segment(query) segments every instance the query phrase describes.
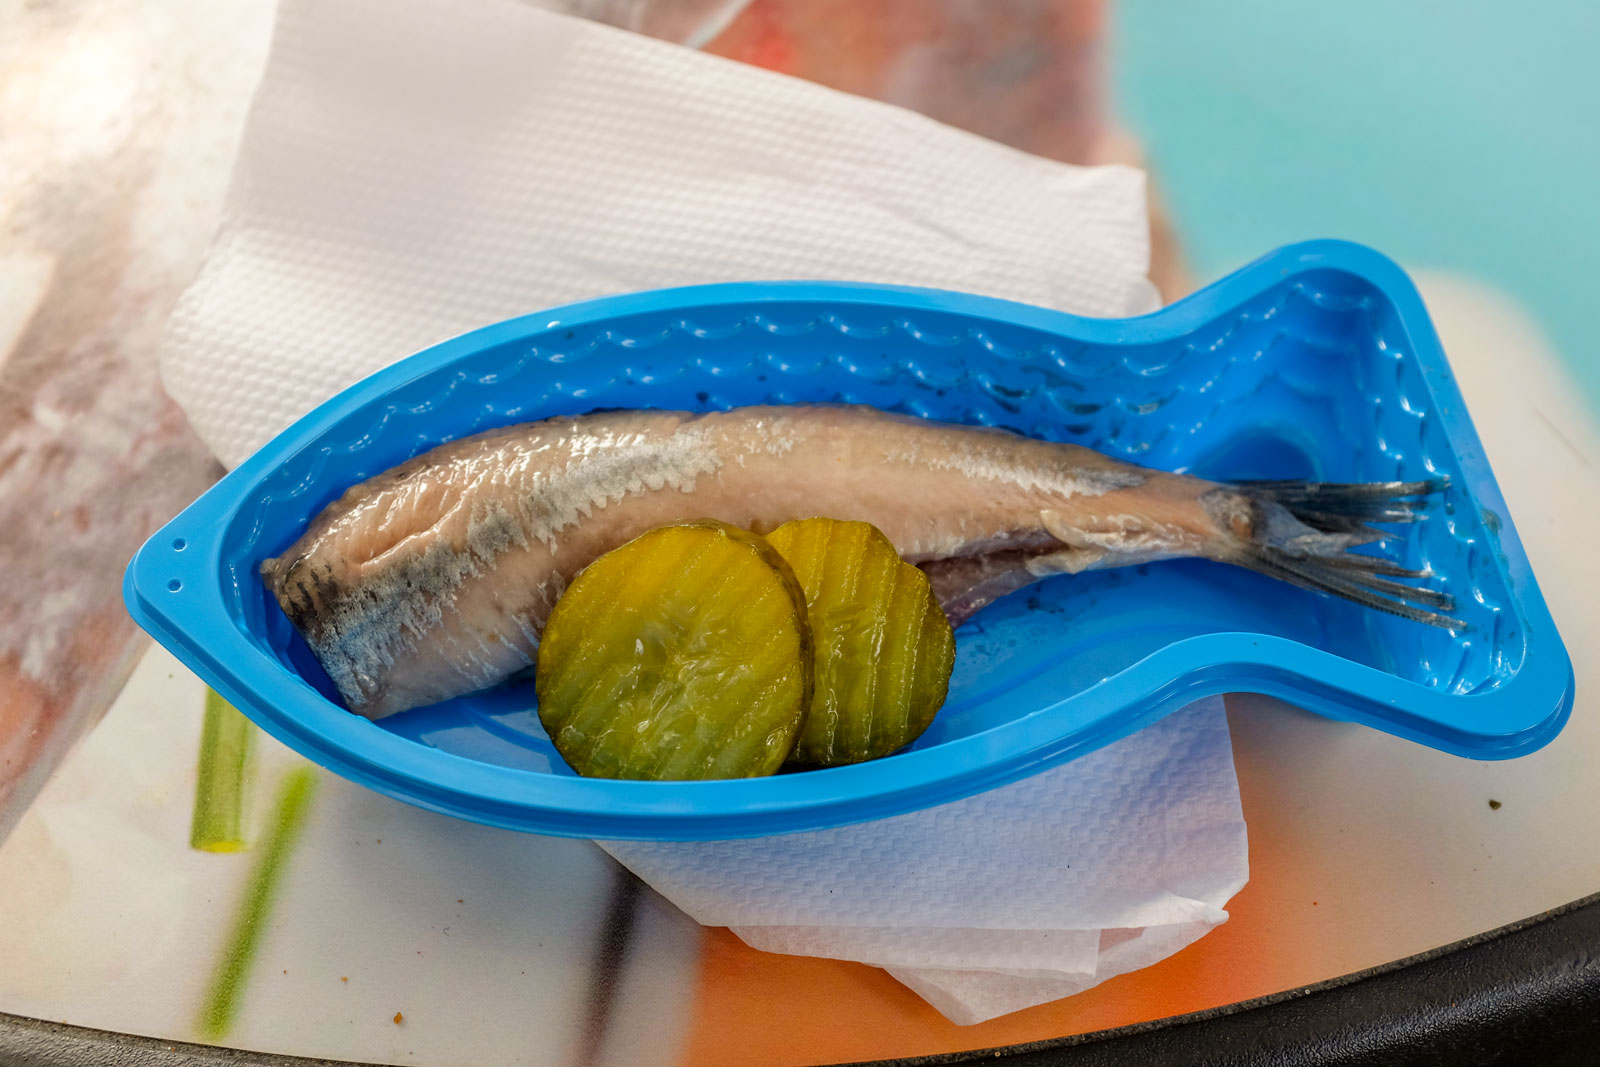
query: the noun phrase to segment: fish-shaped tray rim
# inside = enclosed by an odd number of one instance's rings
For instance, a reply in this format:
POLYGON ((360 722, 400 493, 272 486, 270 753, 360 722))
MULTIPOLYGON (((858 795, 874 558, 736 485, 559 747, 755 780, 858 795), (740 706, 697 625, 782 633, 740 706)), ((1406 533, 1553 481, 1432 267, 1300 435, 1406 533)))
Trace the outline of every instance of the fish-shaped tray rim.
POLYGON ((830 827, 929 807, 1024 778, 1118 739, 1201 697, 1243 690, 1271 695, 1332 718, 1353 720, 1461 756, 1493 760, 1523 755, 1552 740, 1567 720, 1574 698, 1573 672, 1418 291, 1397 264, 1367 247, 1340 241, 1313 241, 1285 247, 1169 307, 1136 319, 1093 319, 972 294, 841 282, 739 282, 616 295, 531 314, 475 330, 388 366, 320 405, 259 450, 149 539, 127 567, 124 600, 135 621, 274 738, 345 777, 427 809, 516 830, 590 838, 692 840, 745 837, 830 827), (347 438, 365 414, 417 377, 499 345, 645 312, 692 314, 695 308, 739 304, 825 303, 951 313, 1054 333, 1074 342, 1134 345, 1182 338, 1295 275, 1332 270, 1356 275, 1392 303, 1405 330, 1410 358, 1419 362, 1473 505, 1502 517, 1494 547, 1526 636, 1522 662, 1506 682, 1483 693, 1451 694, 1292 640, 1255 633, 1213 633, 1176 640, 1099 683, 974 734, 860 765, 768 778, 702 782, 631 782, 557 775, 480 762, 404 738, 338 707, 245 638, 220 584, 224 530, 289 456, 347 438))

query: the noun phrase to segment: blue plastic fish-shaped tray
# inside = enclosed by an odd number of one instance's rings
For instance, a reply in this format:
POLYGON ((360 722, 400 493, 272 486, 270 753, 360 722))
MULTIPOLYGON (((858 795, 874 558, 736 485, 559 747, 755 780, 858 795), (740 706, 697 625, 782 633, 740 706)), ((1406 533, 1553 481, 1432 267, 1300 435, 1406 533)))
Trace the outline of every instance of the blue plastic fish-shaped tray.
POLYGON ((125 601, 138 622, 261 727, 304 755, 357 782, 423 807, 518 830, 595 838, 712 839, 822 828, 924 808, 1019 779, 1113 741, 1204 695, 1256 691, 1470 758, 1499 759, 1532 752, 1559 732, 1573 704, 1573 672, 1420 297, 1398 266, 1363 246, 1318 241, 1285 248, 1160 312, 1131 320, 1096 320, 972 295, 853 284, 742 282, 603 298, 489 326, 396 363, 319 406, 219 482, 142 547, 126 573, 125 601), (1412 480, 1448 475, 1448 491, 1385 549, 1406 567, 1431 569, 1466 626, 1457 633, 1406 621, 1221 564, 1186 560, 1051 579, 995 603, 962 627, 948 701, 929 730, 905 752, 866 764, 758 779, 698 783, 581 779, 558 757, 540 726, 527 680, 372 722, 349 713, 257 575, 259 563, 290 546, 313 516, 350 486, 442 442, 500 425, 601 408, 717 409, 751 403, 848 402, 1079 443, 1141 464, 1220 479, 1412 480))

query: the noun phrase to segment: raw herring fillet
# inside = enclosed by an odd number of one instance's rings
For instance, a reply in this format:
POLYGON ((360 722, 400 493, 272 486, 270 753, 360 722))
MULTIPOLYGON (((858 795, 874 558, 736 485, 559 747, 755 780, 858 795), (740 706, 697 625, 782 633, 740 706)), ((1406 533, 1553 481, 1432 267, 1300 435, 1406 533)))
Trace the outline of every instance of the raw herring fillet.
POLYGON ((792 519, 816 516, 867 521, 884 532, 904 559, 926 569, 941 604, 956 625, 994 599, 1047 575, 1191 556, 1233 563, 1414 619, 1449 626, 1447 596, 1392 580, 1427 576, 1348 549, 1377 539, 1368 521, 1405 521, 1433 483, 1326 485, 1296 482, 1229 485, 1127 465, 1082 447, 1030 439, 1004 430, 952 425, 853 406, 745 407, 724 412, 608 411, 511 426, 442 445, 352 488, 317 516, 295 545, 262 565, 262 576, 353 712, 375 718, 491 686, 534 663, 541 628, 565 586, 588 563, 657 525, 706 517, 763 534, 792 519))

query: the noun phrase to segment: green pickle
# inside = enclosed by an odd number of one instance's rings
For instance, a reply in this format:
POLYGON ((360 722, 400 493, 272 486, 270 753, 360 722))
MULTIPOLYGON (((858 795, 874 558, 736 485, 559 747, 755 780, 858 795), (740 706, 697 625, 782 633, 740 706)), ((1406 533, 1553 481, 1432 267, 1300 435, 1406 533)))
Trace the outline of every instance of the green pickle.
POLYGON ((669 780, 751 777, 772 774, 783 765, 798 735, 812 692, 812 656, 804 595, 788 565, 768 542, 753 534, 710 520, 657 528, 606 554, 583 570, 559 599, 544 629, 538 653, 536 683, 540 718, 560 754, 583 776, 669 780))
POLYGON ((888 755, 916 739, 927 729, 945 699, 955 656, 955 637, 923 571, 901 559, 887 536, 867 522, 812 518, 785 523, 766 538, 789 563, 805 592, 815 657, 814 694, 791 760, 798 766, 823 767, 853 763, 888 755))

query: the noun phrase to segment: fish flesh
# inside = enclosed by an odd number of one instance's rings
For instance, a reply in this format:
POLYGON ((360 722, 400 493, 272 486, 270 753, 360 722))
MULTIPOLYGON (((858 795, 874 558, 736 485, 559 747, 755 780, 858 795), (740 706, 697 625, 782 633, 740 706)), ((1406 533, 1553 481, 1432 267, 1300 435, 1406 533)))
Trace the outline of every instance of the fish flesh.
POLYGON ((1033 439, 1002 429, 947 424, 856 405, 751 406, 720 412, 610 410, 514 425, 443 444, 350 489, 313 519, 295 545, 261 565, 261 576, 353 712, 376 718, 488 687, 535 663, 540 631, 566 585, 594 559, 658 525, 707 517, 763 534, 792 519, 818 516, 869 521, 883 531, 904 559, 924 569, 944 610, 957 625, 989 602, 1047 576, 1188 556, 1232 563, 1415 620, 1454 628, 1448 595, 1397 581, 1429 576, 1351 549, 1383 537, 1368 523, 1408 521, 1437 482, 1342 485, 1299 482, 1220 483, 1126 464, 1084 447, 1033 439))

